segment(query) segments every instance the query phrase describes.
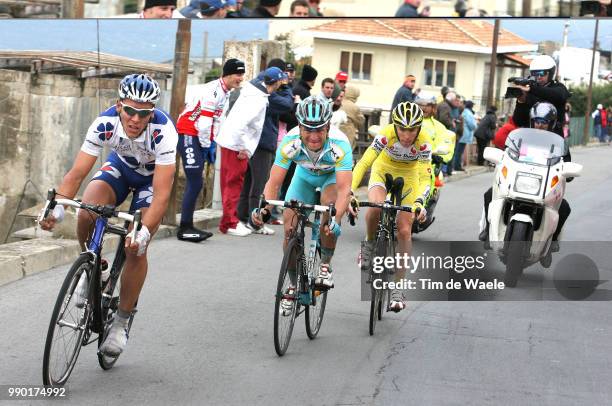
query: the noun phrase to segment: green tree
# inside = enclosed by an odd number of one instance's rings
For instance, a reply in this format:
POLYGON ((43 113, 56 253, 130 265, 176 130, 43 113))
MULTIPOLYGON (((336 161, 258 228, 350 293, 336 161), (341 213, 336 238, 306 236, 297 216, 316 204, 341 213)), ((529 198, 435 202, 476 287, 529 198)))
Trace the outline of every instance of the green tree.
MULTIPOLYGON (((573 95, 569 100, 572 106, 572 116, 584 116, 587 105, 587 98, 588 86, 580 86, 578 87, 570 87, 570 91, 573 95)), ((612 100, 612 83, 594 86, 592 88, 592 110, 600 103, 606 107, 610 105, 612 100)))

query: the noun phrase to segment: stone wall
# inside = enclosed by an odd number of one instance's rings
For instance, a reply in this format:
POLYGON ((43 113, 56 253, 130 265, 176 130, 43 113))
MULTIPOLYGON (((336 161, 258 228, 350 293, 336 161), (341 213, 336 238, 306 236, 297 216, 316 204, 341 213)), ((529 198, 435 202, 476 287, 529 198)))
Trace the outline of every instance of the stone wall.
POLYGON ((245 80, 249 80, 255 77, 261 70, 265 69, 266 65, 271 59, 278 58, 284 59, 285 51, 285 45, 276 41, 254 40, 256 41, 225 41, 224 46, 223 59, 224 61, 230 58, 237 58, 245 62, 246 67, 245 80))
MULTIPOLYGON (((5 242, 9 233, 33 224, 17 217, 15 225, 10 228, 16 213, 42 202, 48 188, 58 186, 64 175, 70 168, 80 148, 87 130, 93 120, 104 110, 114 103, 117 97, 116 91, 119 79, 79 79, 72 76, 53 74, 38 74, 9 70, 0 70, 0 174, 0 244, 5 242)), ((164 97, 165 101, 162 106, 169 104, 169 97, 164 97)))

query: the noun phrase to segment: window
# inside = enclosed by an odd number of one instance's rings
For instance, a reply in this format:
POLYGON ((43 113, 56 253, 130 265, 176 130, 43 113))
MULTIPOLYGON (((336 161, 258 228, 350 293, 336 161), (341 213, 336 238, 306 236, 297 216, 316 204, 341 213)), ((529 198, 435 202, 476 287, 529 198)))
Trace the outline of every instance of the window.
POLYGON ((340 70, 349 73, 351 80, 371 80, 372 58, 372 54, 368 53, 350 52, 342 51, 340 57, 340 70))
POLYGON ((436 60, 432 59, 424 59, 424 71, 423 75, 425 86, 441 87, 446 86, 451 87, 455 87, 456 65, 455 61, 436 60))

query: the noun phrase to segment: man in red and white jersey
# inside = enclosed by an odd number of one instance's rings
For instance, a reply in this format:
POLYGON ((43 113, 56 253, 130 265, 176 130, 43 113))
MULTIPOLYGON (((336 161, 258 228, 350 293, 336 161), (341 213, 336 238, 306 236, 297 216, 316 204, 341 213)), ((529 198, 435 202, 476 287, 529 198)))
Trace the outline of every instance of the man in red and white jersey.
POLYGON ((184 110, 180 115, 177 122, 177 128, 179 135, 178 149, 182 158, 182 162, 186 178, 186 184, 182 203, 181 220, 177 235, 178 239, 198 242, 209 238, 212 233, 194 228, 193 223, 193 214, 197 198, 203 186, 202 172, 206 161, 213 164, 215 160, 215 147, 214 139, 219 129, 220 118, 230 90, 239 87, 245 74, 245 63, 233 58, 227 60, 223 67, 223 72, 221 77, 200 86, 186 102, 184 110))

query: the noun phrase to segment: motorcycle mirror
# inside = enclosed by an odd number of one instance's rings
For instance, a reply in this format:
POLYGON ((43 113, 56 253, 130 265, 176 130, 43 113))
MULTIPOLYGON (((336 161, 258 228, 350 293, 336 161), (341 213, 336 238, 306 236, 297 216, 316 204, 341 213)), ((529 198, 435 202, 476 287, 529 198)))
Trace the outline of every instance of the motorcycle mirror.
POLYGON ((576 177, 580 176, 581 172, 582 172, 583 166, 580 164, 572 162, 564 162, 563 165, 562 172, 563 176, 567 178, 570 177, 576 177))
POLYGON ((493 163, 497 165, 498 164, 500 163, 503 157, 504 152, 501 150, 496 148, 490 147, 486 147, 483 154, 484 159, 493 163))

